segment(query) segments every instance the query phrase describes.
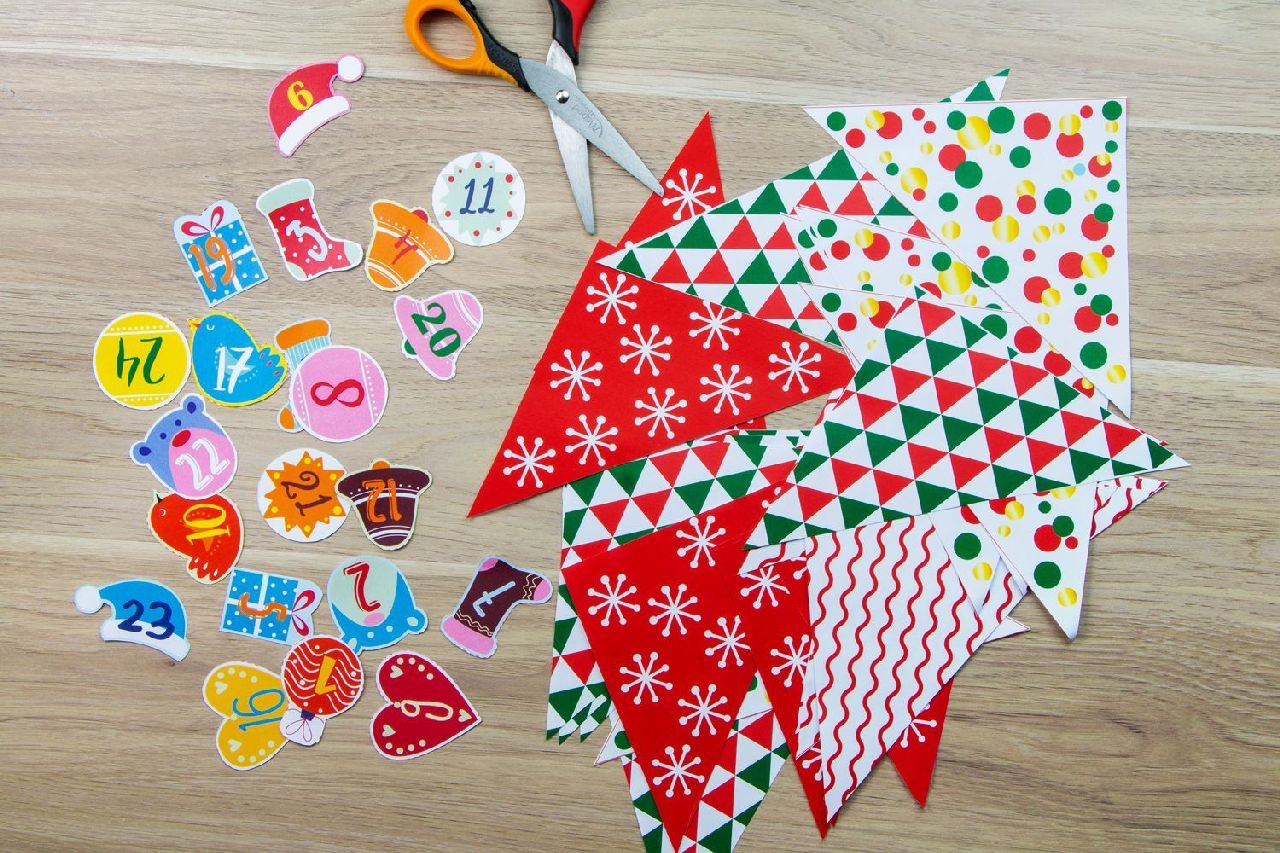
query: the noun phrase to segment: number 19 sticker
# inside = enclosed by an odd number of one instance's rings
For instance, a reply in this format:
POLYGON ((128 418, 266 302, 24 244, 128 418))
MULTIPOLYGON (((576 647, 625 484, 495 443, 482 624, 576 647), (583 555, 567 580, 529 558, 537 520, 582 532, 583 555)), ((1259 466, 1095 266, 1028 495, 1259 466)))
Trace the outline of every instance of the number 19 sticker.
POLYGON ((512 232, 522 219, 525 207, 525 191, 522 179, 512 164, 496 154, 480 151, 463 155, 448 163, 438 175, 433 189, 432 202, 437 221, 450 237, 470 246, 486 246, 502 240, 512 232))

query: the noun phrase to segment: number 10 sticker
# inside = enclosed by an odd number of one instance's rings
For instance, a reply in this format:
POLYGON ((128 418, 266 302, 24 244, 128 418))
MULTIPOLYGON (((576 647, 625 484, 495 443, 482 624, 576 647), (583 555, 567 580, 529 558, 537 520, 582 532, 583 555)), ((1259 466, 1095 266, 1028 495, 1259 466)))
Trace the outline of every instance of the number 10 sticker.
POLYGON ((484 246, 498 242, 510 234, 522 219, 525 207, 525 188, 519 173, 507 160, 493 153, 481 151, 463 155, 448 163, 437 177, 433 190, 432 203, 437 220, 449 236, 467 245, 484 246))

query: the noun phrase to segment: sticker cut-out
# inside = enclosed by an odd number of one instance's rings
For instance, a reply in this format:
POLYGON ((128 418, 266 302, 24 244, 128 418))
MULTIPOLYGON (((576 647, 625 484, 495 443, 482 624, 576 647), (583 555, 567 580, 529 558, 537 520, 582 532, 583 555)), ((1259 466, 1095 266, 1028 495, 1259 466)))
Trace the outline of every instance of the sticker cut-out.
POLYGON ((183 398, 179 407, 163 414, 153 425, 144 439, 132 445, 131 457, 136 464, 147 468, 165 488, 189 499, 198 500, 210 497, 222 491, 233 479, 237 466, 237 455, 233 443, 221 425, 206 413, 203 398, 196 394, 189 394, 183 398))
POLYGON ((225 199, 214 203, 197 216, 185 215, 177 217, 173 224, 174 236, 207 304, 211 307, 264 281, 268 278, 238 210, 234 204, 225 199))
POLYGON ((344 442, 364 436, 375 427, 384 413, 388 396, 388 383, 381 367, 364 349, 331 343, 329 321, 321 319, 310 319, 291 324, 276 333, 276 343, 286 356, 290 373, 288 386, 289 402, 279 415, 280 427, 290 432, 302 429, 323 441, 344 442))
POLYGON ((73 601, 77 610, 84 614, 95 614, 106 604, 112 611, 100 626, 100 636, 105 642, 120 641, 146 646, 166 655, 175 661, 182 661, 189 653, 185 610, 177 595, 164 585, 150 579, 126 579, 100 587, 85 584, 75 591, 73 601))
POLYGON ((365 262, 365 273, 372 284, 385 291, 397 291, 411 283, 429 267, 438 264, 448 263, 454 257, 454 250, 446 235, 430 221, 426 209, 406 207, 393 201, 383 199, 374 202, 370 208, 374 223, 374 233, 365 262))
POLYGON ((279 675, 256 664, 240 661, 229 661, 211 670, 205 679, 202 691, 206 705, 222 719, 215 736, 215 748, 223 762, 233 770, 244 771, 253 769, 274 757, 287 742, 278 728, 288 702, 279 675))
POLYGON ((231 572, 220 630, 291 646, 314 635, 314 612, 322 599, 322 592, 317 585, 308 580, 238 567, 231 572))
POLYGON ((491 657, 497 652, 497 633, 516 605, 524 603, 543 604, 551 598, 553 588, 547 578, 538 573, 516 567, 496 556, 490 556, 481 561, 454 611, 441 622, 441 631, 449 641, 468 654, 481 658, 491 657))
POLYGON ((346 473, 342 465, 331 456, 318 450, 303 448, 284 453, 268 464, 260 478, 257 493, 259 510, 266 523, 281 536, 294 542, 315 542, 331 536, 345 522, 347 514, 337 493, 337 484, 346 473))
POLYGON ((104 393, 114 401, 128 408, 143 410, 159 408, 174 398, 185 384, 190 368, 190 355, 186 337, 173 322, 160 315, 144 312, 121 315, 106 326, 95 343, 93 358, 94 378, 104 393))
POLYGON ((315 187, 309 179, 301 178, 284 182, 262 193, 257 199, 256 206, 271 224, 279 250, 290 275, 299 281, 308 281, 328 272, 347 270, 359 265, 363 256, 363 249, 360 243, 330 236, 320 221, 314 202, 315 187))
POLYGON ((187 558, 187 571, 193 579, 202 584, 214 584, 222 580, 232 569, 240 555, 243 541, 242 518, 236 505, 223 495, 215 495, 195 501, 174 493, 161 497, 158 493, 148 515, 148 523, 155 537, 171 550, 187 558))
POLYGON ((409 466, 392 466, 383 459, 372 461, 369 469, 350 474, 337 483, 338 492, 353 505, 369 540, 383 550, 395 550, 404 546, 413 534, 421 493, 431 485, 432 477, 426 470, 409 466))
POLYGON ((357 556, 345 561, 334 569, 330 576, 327 589, 331 613, 344 641, 357 653, 391 646, 410 634, 419 634, 426 630, 428 621, 425 613, 417 607, 406 578, 393 562, 381 556, 357 556))
POLYGON ((258 346, 251 334, 236 317, 222 312, 214 312, 190 323, 192 329, 191 354, 193 378, 200 393, 219 405, 235 407, 252 405, 269 397, 284 383, 286 371, 283 354, 273 345, 258 346))
POLYGON ((450 676, 429 658, 413 652, 401 652, 389 656, 380 663, 377 674, 377 686, 386 703, 371 719, 370 733, 374 748, 383 756, 392 760, 406 760, 423 756, 451 742, 482 722, 473 706, 450 676))
POLYGON ((506 238, 522 220, 525 208, 525 190, 522 178, 510 162, 491 152, 480 151, 462 155, 449 162, 440 172, 433 187, 432 204, 437 220, 448 235, 455 240, 471 246, 487 246, 506 238))
POLYGON ((327 718, 343 713, 357 702, 363 690, 364 674, 359 658, 346 644, 333 637, 317 636, 298 643, 286 654, 281 671, 281 679, 290 704, 279 723, 279 730, 289 741, 305 746, 314 745, 322 736, 327 718))
POLYGON ((415 358, 430 375, 437 379, 445 381, 453 378, 456 372, 456 363, 462 351, 478 333, 483 321, 483 310, 477 298, 466 290, 452 290, 424 299, 419 299, 406 295, 398 296, 393 306, 397 323, 404 338, 403 348, 406 355, 415 358))
POLYGON ((278 151, 285 157, 291 156, 308 137, 325 124, 348 113, 352 107, 346 97, 333 91, 334 79, 349 83, 357 81, 364 75, 365 67, 359 56, 343 55, 337 62, 322 62, 299 67, 282 77, 273 88, 268 101, 268 116, 277 141, 278 151))

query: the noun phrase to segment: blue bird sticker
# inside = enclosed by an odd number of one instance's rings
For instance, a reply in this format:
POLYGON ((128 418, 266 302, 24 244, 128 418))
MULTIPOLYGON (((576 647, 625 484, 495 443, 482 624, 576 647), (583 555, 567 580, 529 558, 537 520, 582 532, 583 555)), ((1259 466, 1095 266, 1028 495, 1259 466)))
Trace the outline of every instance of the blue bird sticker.
POLYGON ((273 345, 258 346, 252 336, 240 321, 229 313, 213 312, 198 320, 191 321, 193 373, 197 387, 203 395, 219 405, 235 407, 252 405, 270 397, 286 379, 286 364, 282 353, 273 345))

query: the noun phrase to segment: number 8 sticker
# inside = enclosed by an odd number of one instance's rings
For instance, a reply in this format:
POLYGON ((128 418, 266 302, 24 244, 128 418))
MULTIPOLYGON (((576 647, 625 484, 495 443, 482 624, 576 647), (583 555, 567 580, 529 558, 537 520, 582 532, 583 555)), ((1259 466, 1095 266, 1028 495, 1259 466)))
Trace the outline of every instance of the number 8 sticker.
POLYGON ((404 338, 403 348, 407 357, 416 358, 425 370, 435 378, 444 381, 452 379, 456 372, 456 362, 461 352, 479 331, 483 320, 483 310, 475 296, 464 290, 452 290, 421 301, 405 294, 395 300, 393 307, 397 323, 404 338))

